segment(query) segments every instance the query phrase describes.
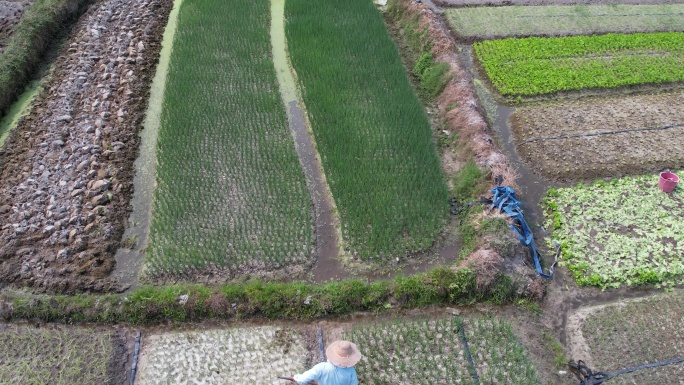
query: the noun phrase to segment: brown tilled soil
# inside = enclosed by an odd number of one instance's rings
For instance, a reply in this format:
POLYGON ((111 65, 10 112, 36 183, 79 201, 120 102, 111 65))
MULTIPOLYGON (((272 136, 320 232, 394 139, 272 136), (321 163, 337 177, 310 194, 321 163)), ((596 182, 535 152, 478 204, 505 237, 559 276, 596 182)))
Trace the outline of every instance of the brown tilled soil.
POLYGON ((53 76, 35 103, 31 114, 20 122, 0 152, 0 285, 14 284, 55 292, 122 290, 114 280, 107 278, 115 263, 114 257, 130 209, 129 198, 132 192, 133 163, 138 151, 138 132, 145 110, 150 82, 154 72, 163 32, 171 5, 170 0, 102 0, 92 6, 79 22, 55 65, 53 76))
POLYGON ((0 3, 0 54, 2 53, 7 41, 12 34, 14 26, 17 24, 28 7, 32 4, 33 0, 2 0, 0 3))
POLYGON ((585 4, 589 5, 604 4, 679 4, 684 3, 684 0, 433 0, 436 5, 444 7, 456 7, 479 6, 502 6, 521 5, 525 6, 544 5, 568 5, 585 4))
POLYGON ((684 92, 668 94, 631 96, 619 98, 587 100, 522 108, 516 111, 511 120, 518 152, 531 169, 548 179, 566 182, 659 171, 664 168, 679 169, 684 165, 684 92), (663 128, 656 130, 640 130, 648 128, 663 128), (568 136, 602 134, 595 136, 568 136))

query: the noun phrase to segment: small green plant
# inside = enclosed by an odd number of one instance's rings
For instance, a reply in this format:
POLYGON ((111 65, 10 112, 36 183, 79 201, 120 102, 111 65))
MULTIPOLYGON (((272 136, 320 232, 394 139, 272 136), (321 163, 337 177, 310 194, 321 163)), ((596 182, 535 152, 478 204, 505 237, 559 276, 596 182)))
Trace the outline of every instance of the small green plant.
POLYGON ((542 334, 545 339, 547 343, 547 349, 554 353, 554 361, 557 368, 561 369, 567 367, 568 360, 565 354, 563 346, 550 334, 546 332, 542 332, 542 334))
POLYGON ((458 171, 453 180, 453 193, 458 199, 464 202, 478 198, 480 194, 484 192, 486 185, 485 177, 483 172, 473 161, 469 161, 458 171))

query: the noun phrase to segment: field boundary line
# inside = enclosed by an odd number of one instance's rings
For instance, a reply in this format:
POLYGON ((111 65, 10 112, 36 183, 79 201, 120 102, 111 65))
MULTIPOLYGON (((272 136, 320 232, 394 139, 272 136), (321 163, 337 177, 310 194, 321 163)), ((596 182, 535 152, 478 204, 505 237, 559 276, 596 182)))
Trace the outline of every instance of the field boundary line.
POLYGON ((313 269, 314 279, 327 275, 323 270, 332 270, 343 274, 340 264, 345 250, 341 227, 339 212, 327 179, 320 154, 300 89, 298 77, 290 59, 286 34, 285 19, 285 0, 271 0, 271 29, 270 33, 273 56, 273 61, 282 101, 287 112, 288 124, 314 208, 314 216, 316 243, 316 264, 313 269))
POLYGON ((665 125, 667 126, 645 128, 629 129, 610 131, 605 131, 592 133, 580 134, 572 134, 555 136, 545 137, 536 137, 527 139, 519 144, 520 145, 533 142, 545 140, 551 140, 566 139, 580 137, 589 137, 605 135, 610 135, 624 133, 629 132, 652 131, 664 130, 668 129, 684 127, 684 122, 683 124, 665 125))

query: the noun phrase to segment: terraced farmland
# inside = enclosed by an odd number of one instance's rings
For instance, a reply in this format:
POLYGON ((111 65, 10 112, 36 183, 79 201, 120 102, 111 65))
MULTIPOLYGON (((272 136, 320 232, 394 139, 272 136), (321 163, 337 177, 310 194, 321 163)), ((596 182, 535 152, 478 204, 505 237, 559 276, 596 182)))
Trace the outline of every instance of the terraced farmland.
POLYGON ((658 171, 668 167, 674 169, 684 167, 684 93, 614 97, 607 99, 591 99, 519 108, 510 119, 519 154, 539 175, 552 180, 573 181, 658 171))
POLYGON ((155 190, 148 272, 152 277, 187 272, 230 275, 255 269, 270 270, 311 263, 313 241, 310 200, 301 168, 288 127, 285 111, 281 101, 272 60, 269 33, 269 1, 263 0, 237 3, 227 9, 222 2, 189 0, 182 5, 171 58, 158 143, 157 185, 155 190))
POLYGON ((351 254, 365 260, 381 260, 408 255, 430 248, 445 224, 447 209, 447 192, 424 110, 410 86, 396 47, 390 38, 380 15, 372 3, 366 0, 335 2, 320 0, 287 0, 286 5, 286 30, 291 60, 300 80, 303 97, 329 184, 340 213, 345 244, 351 254))
POLYGON ((446 17, 457 35, 462 39, 477 40, 510 37, 586 35, 616 32, 624 33, 643 32, 678 31, 684 30, 684 4, 635 5, 621 4, 610 5, 564 5, 497 7, 474 7, 454 8, 446 10, 446 17))
POLYGON ((664 32, 647 34, 640 33, 623 35, 617 34, 610 34, 598 36, 578 36, 554 38, 536 38, 492 40, 475 43, 474 49, 492 85, 504 96, 527 96, 547 94, 563 91, 678 82, 684 81, 684 32, 664 32))
POLYGON ((547 199, 549 214, 546 225, 553 230, 553 238, 563 245, 563 264, 567 266, 580 285, 595 285, 604 288, 643 284, 680 284, 684 282, 684 230, 681 219, 683 213, 681 188, 668 195, 659 190, 657 174, 635 177, 625 177, 606 182, 601 180, 589 185, 579 185, 575 187, 551 190, 547 199))
POLYGON ((354 326, 346 330, 345 337, 361 345, 364 356, 357 366, 359 377, 363 379, 364 383, 373 385, 414 383, 469 384, 541 384, 534 368, 528 358, 525 349, 513 333, 510 324, 500 319, 471 317, 465 320, 454 317, 433 319, 399 320, 354 326), (466 350, 461 338, 461 328, 464 328, 468 349, 473 361, 473 367, 469 366, 466 350), (481 381, 475 382, 473 375, 473 368, 481 381))

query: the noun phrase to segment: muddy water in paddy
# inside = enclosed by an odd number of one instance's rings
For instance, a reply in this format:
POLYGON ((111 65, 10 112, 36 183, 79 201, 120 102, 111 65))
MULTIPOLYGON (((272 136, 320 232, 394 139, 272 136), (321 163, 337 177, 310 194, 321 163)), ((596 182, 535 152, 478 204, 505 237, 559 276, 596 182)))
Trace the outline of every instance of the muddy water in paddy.
POLYGON ((183 0, 174 0, 174 4, 169 16, 168 23, 164 31, 159 61, 151 86, 147 110, 143 124, 143 129, 140 133, 141 138, 140 151, 139 155, 135 162, 134 191, 131 201, 132 209, 121 247, 116 254, 116 266, 112 274, 122 285, 130 285, 129 291, 137 285, 139 274, 144 262, 151 224, 153 196, 155 184, 156 154, 156 148, 161 116, 163 98, 169 64, 172 45, 177 26, 179 10, 183 0))
POLYGON ((273 58, 282 99, 286 107, 290 127, 298 156, 306 178, 307 187, 314 206, 317 262, 312 272, 315 281, 319 282, 334 278, 340 278, 350 275, 342 267, 338 259, 341 240, 341 232, 335 204, 324 174, 321 161, 303 109, 303 103, 297 92, 297 84, 288 58, 285 31, 285 0, 271 0, 271 39, 273 50, 273 58))

